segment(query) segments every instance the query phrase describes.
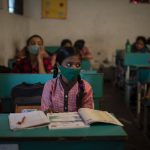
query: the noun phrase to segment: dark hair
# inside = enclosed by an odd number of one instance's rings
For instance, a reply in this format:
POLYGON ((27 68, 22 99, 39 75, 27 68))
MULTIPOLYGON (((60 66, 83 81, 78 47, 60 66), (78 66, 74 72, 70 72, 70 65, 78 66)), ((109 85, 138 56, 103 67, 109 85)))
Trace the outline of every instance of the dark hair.
POLYGON ((43 38, 39 35, 35 35, 37 34, 31 36, 27 39, 26 44, 26 46, 28 46, 32 38, 36 38, 36 37, 41 39, 42 43, 44 43, 43 38))
POLYGON ((147 40, 147 44, 150 44, 150 36, 147 40))
MULTIPOLYGON (((81 60, 81 55, 79 50, 72 47, 66 47, 62 48, 58 51, 56 59, 56 63, 60 64, 61 65, 64 59, 68 58, 69 57, 78 55, 80 58, 81 60)), ((77 79, 79 84, 78 89, 79 87, 79 91, 76 98, 76 103, 77 109, 81 108, 82 106, 82 100, 84 93, 84 85, 83 81, 80 76, 79 74, 77 79)), ((53 77, 56 78, 58 74, 58 69, 56 64, 55 63, 54 69, 54 73, 53 77)))
POLYGON ((74 47, 80 50, 84 47, 85 43, 86 42, 82 39, 80 39, 76 41, 75 40, 74 47))
POLYGON ((139 36, 136 38, 136 42, 141 41, 144 43, 144 47, 146 44, 146 38, 143 36, 139 36))
POLYGON ((79 50, 72 47, 67 47, 63 48, 60 48, 60 49, 57 54, 56 61, 58 63, 61 65, 64 59, 68 58, 69 57, 78 55, 80 58, 81 60, 81 55, 79 50))
POLYGON ((68 42, 72 47, 72 43, 70 39, 63 39, 61 42, 61 47, 65 47, 68 42))

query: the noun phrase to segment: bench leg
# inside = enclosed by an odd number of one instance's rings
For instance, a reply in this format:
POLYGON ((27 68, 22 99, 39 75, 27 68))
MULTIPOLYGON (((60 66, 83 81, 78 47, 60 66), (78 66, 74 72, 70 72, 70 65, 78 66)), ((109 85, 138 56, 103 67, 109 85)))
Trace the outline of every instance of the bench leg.
POLYGON ((143 120, 144 124, 144 133, 146 134, 147 133, 148 119, 148 107, 146 106, 144 106, 144 122, 143 120))

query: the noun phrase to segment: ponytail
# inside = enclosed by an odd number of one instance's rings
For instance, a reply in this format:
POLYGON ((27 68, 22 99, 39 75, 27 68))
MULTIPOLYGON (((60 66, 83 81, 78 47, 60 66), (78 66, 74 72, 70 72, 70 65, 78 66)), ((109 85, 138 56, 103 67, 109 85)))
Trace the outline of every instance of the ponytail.
POLYGON ((58 68, 56 64, 55 65, 53 69, 54 69, 53 76, 53 78, 56 78, 58 74, 58 68))
POLYGON ((82 80, 80 75, 78 75, 78 87, 79 91, 77 95, 76 103, 77 109, 81 108, 82 106, 82 100, 84 93, 84 85, 83 80, 82 80))

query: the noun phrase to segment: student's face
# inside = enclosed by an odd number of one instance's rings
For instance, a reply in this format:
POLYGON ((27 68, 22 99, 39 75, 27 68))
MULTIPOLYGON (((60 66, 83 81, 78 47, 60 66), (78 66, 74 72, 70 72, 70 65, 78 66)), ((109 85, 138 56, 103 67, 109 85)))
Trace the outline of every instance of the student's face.
POLYGON ((69 42, 65 44, 65 47, 72 47, 71 42, 70 44, 69 42))
POLYGON ((35 55, 36 56, 39 52, 40 48, 43 46, 43 42, 41 38, 37 37, 33 37, 30 41, 28 46, 28 50, 31 55, 35 55))
POLYGON ((30 41, 29 45, 32 45, 43 46, 43 41, 38 37, 33 37, 30 41))
POLYGON ((67 58, 62 62, 62 64, 61 65, 67 68, 78 69, 79 69, 81 65, 81 61, 79 56, 71 56, 67 58))
POLYGON ((144 42, 141 40, 140 40, 136 42, 136 47, 139 51, 140 50, 144 48, 144 42))

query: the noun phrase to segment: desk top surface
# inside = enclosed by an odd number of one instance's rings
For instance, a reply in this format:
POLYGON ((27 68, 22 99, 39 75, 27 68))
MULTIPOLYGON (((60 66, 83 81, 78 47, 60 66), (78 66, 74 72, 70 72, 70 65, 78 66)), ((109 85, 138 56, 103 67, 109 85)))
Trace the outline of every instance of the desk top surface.
POLYGON ((124 64, 128 66, 132 66, 143 67, 149 67, 150 65, 150 53, 126 53, 125 56, 124 64))
POLYGON ((16 131, 14 131, 10 130, 9 125, 8 114, 0 114, 0 140, 6 140, 21 139, 31 139, 32 137, 32 140, 37 139, 41 139, 39 140, 46 139, 59 139, 63 138, 68 139, 66 138, 73 139, 83 138, 86 139, 87 137, 88 141, 90 139, 99 139, 108 140, 112 139, 117 140, 125 140, 127 139, 127 135, 123 128, 119 126, 113 125, 104 124, 94 125, 89 128, 71 129, 50 130, 49 131, 48 127, 44 127, 31 129, 27 129, 16 131))

